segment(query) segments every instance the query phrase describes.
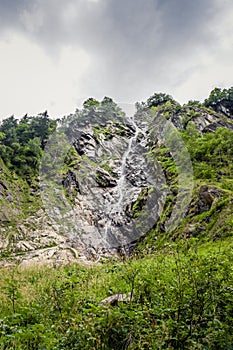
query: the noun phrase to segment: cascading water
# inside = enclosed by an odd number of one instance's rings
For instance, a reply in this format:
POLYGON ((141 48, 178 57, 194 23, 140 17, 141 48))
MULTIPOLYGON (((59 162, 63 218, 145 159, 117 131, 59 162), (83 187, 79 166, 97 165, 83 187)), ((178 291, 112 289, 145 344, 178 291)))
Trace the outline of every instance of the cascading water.
POLYGON ((107 221, 105 225, 105 229, 103 231, 103 239, 108 246, 112 245, 108 243, 109 239, 114 241, 114 237, 109 237, 112 236, 112 229, 111 231, 112 226, 120 226, 125 223, 125 212, 124 204, 126 203, 125 199, 125 195, 127 192, 126 187, 128 191, 129 185, 126 178, 127 172, 127 162, 129 159, 131 152, 135 150, 139 133, 141 133, 144 139, 146 138, 146 134, 143 130, 139 128, 134 119, 134 116, 133 116, 127 120, 133 126, 135 130, 134 135, 129 139, 127 148, 124 153, 122 157, 120 170, 119 172, 120 176, 117 182, 117 186, 115 188, 115 193, 116 203, 112 203, 109 213, 107 221))
POLYGON ((138 136, 139 130, 136 129, 134 136, 130 138, 127 149, 124 154, 122 158, 121 172, 119 180, 117 182, 117 187, 119 195, 119 197, 118 201, 114 207, 114 210, 119 211, 121 210, 122 206, 122 202, 124 194, 124 187, 126 171, 127 164, 127 160, 132 148, 132 146, 136 141, 138 136))
MULTIPOLYGON (((165 196, 156 190, 164 187, 164 177, 158 164, 150 157, 148 138, 150 124, 141 115, 135 114, 135 118, 123 116, 119 121, 106 121, 99 125, 81 125, 78 130, 77 149, 83 153, 75 167, 74 171, 78 185, 78 190, 73 206, 66 210, 64 215, 59 210, 59 224, 76 240, 76 244, 95 249, 99 252, 104 252, 127 245, 135 241, 153 227, 161 211, 165 196)), ((64 197, 64 191, 60 195, 64 197)))
MULTIPOLYGON (((154 227, 162 211, 167 193, 166 188, 166 179, 159 164, 151 151, 153 120, 150 115, 136 112, 134 116, 125 117, 125 114, 105 113, 101 109, 101 115, 93 115, 88 119, 85 114, 69 126, 67 132, 70 138, 67 142, 73 145, 75 150, 71 165, 73 177, 68 179, 69 190, 64 192, 62 179, 57 182, 57 178, 53 179, 53 173, 50 174, 51 184, 48 188, 55 191, 45 191, 45 198, 50 216, 60 232, 64 232, 75 242, 75 246, 86 247, 99 253, 104 254, 119 248, 128 246, 154 227)), ((54 145, 58 145, 56 137, 49 149, 49 159, 53 159, 54 145)), ((62 150, 56 166, 59 168, 64 160, 62 147, 58 148, 62 150)), ((45 184, 48 184, 47 171, 44 172, 45 184)))

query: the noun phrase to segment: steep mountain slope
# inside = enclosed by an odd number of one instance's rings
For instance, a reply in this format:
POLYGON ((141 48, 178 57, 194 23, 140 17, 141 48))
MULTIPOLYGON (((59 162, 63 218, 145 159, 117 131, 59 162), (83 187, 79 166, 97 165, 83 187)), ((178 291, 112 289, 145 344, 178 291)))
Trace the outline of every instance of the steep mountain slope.
MULTIPOLYGON (((15 124, 18 135, 24 135, 21 142, 19 137, 6 145, 2 136, 1 149, 2 154, 0 179, 2 254, 3 262, 51 261, 56 262, 79 260, 85 261, 137 251, 144 252, 156 250, 169 240, 196 237, 213 240, 224 239, 232 234, 232 219, 232 166, 233 116, 228 102, 228 109, 223 111, 219 100, 215 111, 209 103, 202 104, 194 102, 181 106, 166 94, 155 94, 144 103, 137 105, 137 110, 134 117, 128 117, 111 99, 106 98, 101 102, 90 99, 85 102, 82 110, 57 122, 57 131, 49 124, 47 115, 41 117, 37 120, 25 118, 23 123, 15 124), (30 173, 23 162, 19 163, 14 153, 18 150, 18 155, 33 155, 28 169, 33 169, 34 159, 41 159, 40 175, 30 173), (49 125, 51 132, 47 132, 48 128, 43 129, 44 135, 40 142, 41 152, 35 153, 35 145, 38 145, 38 125, 49 125), (27 131, 34 125, 34 135, 29 137, 27 131), (6 150, 12 157, 7 166, 6 150), (25 169, 22 174, 18 169, 25 169)), ((5 125, 1 132, 8 132, 5 125)))

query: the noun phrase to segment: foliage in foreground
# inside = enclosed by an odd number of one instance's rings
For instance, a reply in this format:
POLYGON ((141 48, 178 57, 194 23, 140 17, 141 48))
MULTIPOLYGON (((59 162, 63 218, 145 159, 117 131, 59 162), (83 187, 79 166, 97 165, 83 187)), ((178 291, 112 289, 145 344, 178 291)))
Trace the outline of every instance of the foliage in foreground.
MULTIPOLYGON (((219 239, 231 237, 232 225, 232 201, 230 197, 232 190, 232 154, 233 132, 221 127, 214 133, 199 134, 191 122, 199 113, 194 111, 192 116, 184 116, 185 128, 181 133, 191 157, 196 182, 203 180, 226 190, 223 198, 208 211, 193 218, 192 224, 199 223, 204 227, 204 236, 213 237, 218 233, 218 241, 210 244, 208 249, 197 250, 196 240, 182 240, 179 244, 167 245, 163 253, 156 251, 156 255, 122 262, 112 260, 98 266, 85 268, 78 265, 56 268, 41 267, 36 269, 22 270, 22 268, 1 268, 0 273, 0 349, 58 349, 221 349, 233 349, 233 283, 232 266, 233 258, 232 247, 218 249, 220 245, 219 239), (117 293, 131 293, 132 298, 130 302, 120 303, 116 306, 103 306, 99 302, 106 297, 117 293), (216 231, 211 235, 212 226, 216 231)), ((56 126, 56 122, 49 120, 46 113, 35 118, 25 117, 18 121, 12 117, 1 123, 0 130, 0 152, 5 165, 1 165, 2 173, 1 182, 15 193, 8 184, 16 172, 18 176, 16 188, 23 188, 22 179, 26 178, 29 184, 37 177, 40 159, 49 136, 56 126)), ((182 107, 169 96, 164 94, 158 94, 147 100, 149 108, 165 108, 164 117, 169 118, 172 110, 180 111, 182 107)), ((157 155, 175 192, 177 184, 175 167, 165 148, 160 148, 157 155)), ((232 87, 230 91, 215 90, 204 104, 217 110, 222 99, 227 107, 232 100, 232 87)), ((98 106, 104 109, 104 103, 110 101, 106 98, 100 103, 90 98, 84 104, 84 115, 95 114, 98 106)), ((25 194, 23 209, 27 204, 30 209, 29 194, 25 194)), ((194 100, 190 105, 199 106, 194 100)), ((16 196, 18 204, 21 198, 16 196)), ((170 197, 167 207, 172 202, 170 197)), ((98 137, 98 127, 96 131, 98 137)))
POLYGON ((164 253, 140 259, 128 260, 120 263, 115 261, 87 268, 77 265, 55 268, 43 267, 39 269, 22 270, 18 268, 1 269, 1 300, 0 349, 141 349, 233 349, 233 273, 232 268, 233 256, 232 247, 229 243, 228 248, 220 249, 218 244, 213 248, 198 250, 196 241, 185 241, 176 245, 168 245, 164 253), (101 299, 116 293, 132 293, 132 302, 120 303, 116 306, 104 306, 100 304, 101 299))

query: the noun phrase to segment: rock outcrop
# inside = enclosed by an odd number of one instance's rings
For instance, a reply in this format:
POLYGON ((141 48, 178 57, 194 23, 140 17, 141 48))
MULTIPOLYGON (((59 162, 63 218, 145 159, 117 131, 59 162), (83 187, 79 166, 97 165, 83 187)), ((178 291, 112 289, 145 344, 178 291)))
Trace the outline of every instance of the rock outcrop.
POLYGON ((181 130, 185 130, 190 122, 194 123, 197 130, 201 133, 209 132, 213 132, 219 127, 225 127, 229 129, 233 129, 233 120, 231 115, 225 114, 225 116, 219 112, 208 109, 203 107, 192 106, 184 106, 180 111, 172 113, 171 120, 176 127, 181 130))
MULTIPOLYGON (((122 114, 116 119, 116 115, 103 115, 103 119, 98 125, 94 118, 81 117, 68 125, 65 131, 71 145, 73 145, 78 154, 78 165, 72 162, 72 168, 68 172, 61 186, 59 177, 54 176, 54 168, 49 174, 47 170, 43 174, 43 163, 41 175, 42 195, 46 211, 54 225, 59 228, 61 233, 75 241, 77 247, 84 245, 88 247, 92 247, 101 254, 107 250, 116 251, 122 246, 135 241, 153 227, 162 211, 167 191, 161 191, 166 181, 158 163, 152 159, 148 159, 147 155, 150 150, 148 143, 148 136, 151 126, 148 120, 142 124, 142 120, 127 117, 122 114), (140 198, 140 208, 135 216, 132 209, 145 191, 147 193, 144 202, 140 198), (70 187, 73 183, 76 188, 76 196, 73 202, 69 201, 70 187), (69 190, 68 197, 64 197, 64 187, 69 190), (114 132, 110 136, 110 130, 114 132)), ((51 148, 49 142, 46 149, 47 156, 43 159, 52 159, 51 148)), ((62 164, 62 160, 58 159, 58 164, 62 164)))
MULTIPOLYGON (((173 211, 178 219, 182 218, 190 199, 192 170, 185 154, 182 142, 174 137, 174 125, 179 131, 184 131, 191 121, 200 134, 214 131, 219 127, 233 128, 232 109, 224 103, 214 111, 203 106, 185 106, 171 109, 168 116, 161 106, 157 112, 143 108, 137 111, 134 117, 129 117, 117 109, 112 110, 102 106, 100 110, 87 111, 70 117, 67 124, 63 123, 47 144, 43 157, 39 181, 40 189, 34 184, 29 185, 24 181, 10 172, 4 165, 0 163, 0 198, 1 202, 0 223, 1 241, 0 246, 3 257, 8 257, 17 263, 38 262, 54 262, 58 263, 76 261, 89 262, 116 255, 123 251, 131 252, 139 238, 145 235, 152 229, 160 227, 162 232, 166 232, 166 217, 177 225, 177 221, 172 216, 173 211), (156 157, 156 151, 159 147, 163 147, 169 164, 165 171, 156 157), (167 154, 169 148, 177 169, 177 182, 175 186, 171 174, 175 168, 167 154), (167 212, 162 222, 157 222, 164 210, 164 205, 167 212), (184 173, 179 178, 179 169, 186 169, 184 173), (173 129, 168 127, 169 123, 173 126, 173 129)), ((218 195, 209 186, 201 186, 194 207, 195 215, 209 211, 218 195)), ((203 228, 190 225, 186 235, 194 235, 203 228)))

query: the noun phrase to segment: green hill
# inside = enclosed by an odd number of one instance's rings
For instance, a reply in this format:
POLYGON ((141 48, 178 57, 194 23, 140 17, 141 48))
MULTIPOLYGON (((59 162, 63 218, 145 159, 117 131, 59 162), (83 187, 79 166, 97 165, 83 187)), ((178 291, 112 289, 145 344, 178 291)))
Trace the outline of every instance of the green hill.
POLYGON ((169 95, 157 92, 145 102, 137 103, 134 117, 129 117, 109 98, 98 101, 91 98, 84 102, 83 109, 56 121, 49 118, 47 112, 34 117, 24 116, 20 121, 11 116, 0 123, 0 195, 1 209, 0 218, 1 250, 0 289, 1 296, 0 345, 2 349, 202 349, 233 349, 232 303, 233 299, 232 249, 233 207, 233 97, 231 89, 214 89, 204 103, 192 101, 182 106, 169 95))

